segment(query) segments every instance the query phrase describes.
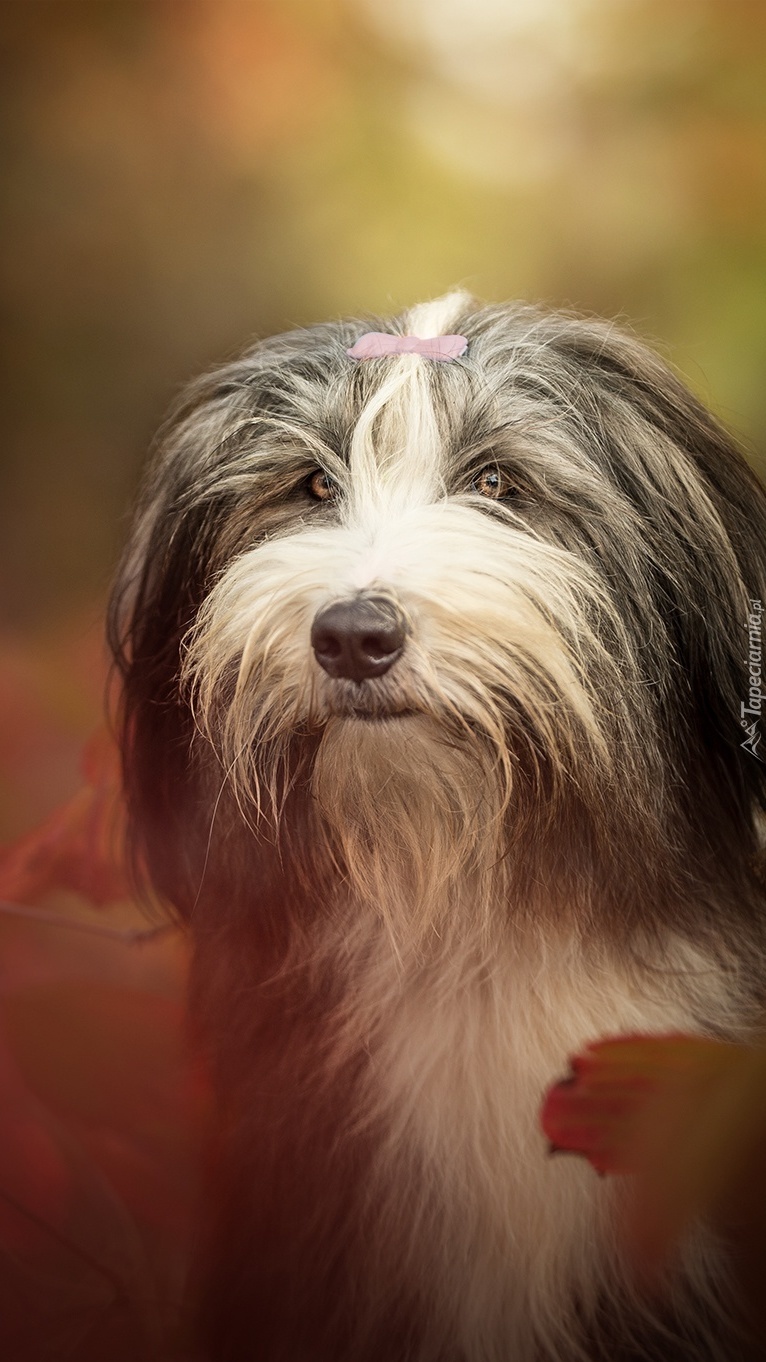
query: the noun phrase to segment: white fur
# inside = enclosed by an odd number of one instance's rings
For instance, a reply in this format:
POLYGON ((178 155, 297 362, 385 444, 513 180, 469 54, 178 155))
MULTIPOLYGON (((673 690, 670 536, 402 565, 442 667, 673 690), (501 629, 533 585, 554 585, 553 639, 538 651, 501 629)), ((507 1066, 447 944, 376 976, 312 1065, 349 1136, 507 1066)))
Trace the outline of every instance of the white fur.
MULTIPOLYGON (((418 1361, 444 1356, 452 1345, 471 1362, 527 1362, 543 1347, 551 1357, 581 1357, 575 1299, 586 1320, 605 1290, 622 1291, 639 1315, 648 1308, 635 1290, 613 1216, 626 1190, 621 1180, 601 1179, 585 1162, 549 1154, 538 1118, 546 1089, 563 1075, 567 1058, 598 1036, 696 1029, 700 1003, 718 1008, 721 1024, 733 1022, 726 972, 669 942, 653 988, 611 960, 590 958, 567 933, 543 935, 530 926, 481 970, 476 960, 457 963, 402 986, 402 978, 380 958, 365 972, 355 961, 356 995, 345 1019, 349 1041, 363 1035, 370 1050, 369 1111, 388 1130, 369 1192, 372 1219, 384 1242, 388 1234, 403 1279, 422 1283, 430 1311, 429 1339, 418 1361), (665 972, 672 959, 679 973, 671 984, 665 972)), ((692 1279, 720 1266, 709 1241, 699 1238, 687 1246, 686 1265, 692 1279)), ((375 1280, 374 1301, 385 1300, 387 1282, 375 1280)))

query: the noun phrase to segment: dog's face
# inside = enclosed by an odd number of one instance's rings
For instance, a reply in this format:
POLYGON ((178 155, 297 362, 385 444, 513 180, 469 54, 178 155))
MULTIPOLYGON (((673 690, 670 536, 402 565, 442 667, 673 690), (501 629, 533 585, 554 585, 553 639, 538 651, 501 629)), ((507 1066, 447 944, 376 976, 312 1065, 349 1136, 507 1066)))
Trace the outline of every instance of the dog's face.
MULTIPOLYGON (((528 859, 535 845, 585 863, 651 864, 656 879, 709 854, 703 874, 728 873, 752 846, 753 811, 764 797, 763 766, 741 747, 741 703, 748 697, 747 630, 750 602, 766 596, 766 500, 746 464, 717 425, 662 365, 635 342, 608 326, 516 308, 478 308, 462 294, 411 312, 388 328, 428 336, 458 330, 469 339, 466 357, 445 363, 411 355, 355 361, 345 353, 364 328, 351 323, 323 326, 266 342, 194 388, 170 427, 147 491, 116 599, 115 618, 125 662, 134 804, 147 823, 163 823, 154 861, 168 864, 173 808, 194 785, 197 814, 216 786, 237 799, 244 828, 285 819, 297 787, 309 791, 311 836, 346 881, 371 903, 409 895, 431 928, 446 884, 528 859), (206 744, 191 759, 192 717, 206 744)), ((163 886, 183 902, 182 872, 158 871, 163 886)))

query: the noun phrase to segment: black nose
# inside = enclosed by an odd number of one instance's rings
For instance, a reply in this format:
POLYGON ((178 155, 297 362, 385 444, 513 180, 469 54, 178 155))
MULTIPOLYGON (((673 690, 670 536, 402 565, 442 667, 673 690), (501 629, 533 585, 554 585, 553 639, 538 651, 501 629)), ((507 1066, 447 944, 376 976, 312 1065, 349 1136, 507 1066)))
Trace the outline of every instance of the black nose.
POLYGON ((347 678, 357 682, 385 674, 400 655, 405 644, 406 624, 403 614, 393 602, 384 597, 361 596, 336 602, 319 612, 314 620, 311 631, 311 643, 319 664, 332 678, 347 678))

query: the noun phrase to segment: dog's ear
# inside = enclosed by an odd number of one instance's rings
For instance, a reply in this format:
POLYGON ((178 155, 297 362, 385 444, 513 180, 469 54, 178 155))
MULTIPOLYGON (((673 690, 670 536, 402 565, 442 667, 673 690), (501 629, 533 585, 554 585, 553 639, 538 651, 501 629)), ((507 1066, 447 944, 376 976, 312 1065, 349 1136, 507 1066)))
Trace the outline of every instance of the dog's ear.
POLYGON ((134 870, 138 888, 150 886, 181 912, 189 912, 198 891, 208 832, 209 810, 195 756, 195 732, 192 714, 180 686, 183 640, 210 585, 220 509, 213 500, 196 498, 193 491, 201 470, 241 416, 243 401, 251 402, 246 373, 237 364, 196 382, 185 393, 160 435, 112 594, 108 618, 108 637, 121 682, 118 722, 122 747, 124 786, 130 814, 134 870))
POLYGON ((326 373, 342 359, 358 328, 353 325, 329 324, 260 342, 242 356, 189 385, 160 431, 112 596, 109 614, 109 639, 121 681, 120 719, 125 788, 130 810, 139 883, 142 877, 179 909, 188 913, 198 897, 204 863, 206 885, 213 877, 210 837, 211 808, 216 807, 216 832, 226 823, 221 769, 209 746, 196 733, 188 698, 181 689, 183 642, 220 570, 251 539, 259 517, 258 497, 272 498, 275 473, 285 462, 285 444, 280 442, 273 461, 263 459, 260 492, 252 465, 246 464, 243 495, 242 469, 226 476, 259 439, 266 443, 276 415, 294 420, 302 399, 314 418, 326 387, 326 373), (291 386, 285 375, 288 370, 299 380, 291 386))
POLYGON ((766 730, 759 750, 748 743, 741 712, 750 692, 751 618, 766 600, 766 492, 730 435, 656 356, 630 337, 601 323, 570 324, 558 344, 584 369, 596 398, 609 471, 638 510, 644 526, 657 606, 673 643, 679 688, 670 701, 668 719, 688 740, 686 780, 700 778, 699 799, 705 799, 705 787, 726 803, 733 816, 749 821, 754 807, 766 807, 766 730))

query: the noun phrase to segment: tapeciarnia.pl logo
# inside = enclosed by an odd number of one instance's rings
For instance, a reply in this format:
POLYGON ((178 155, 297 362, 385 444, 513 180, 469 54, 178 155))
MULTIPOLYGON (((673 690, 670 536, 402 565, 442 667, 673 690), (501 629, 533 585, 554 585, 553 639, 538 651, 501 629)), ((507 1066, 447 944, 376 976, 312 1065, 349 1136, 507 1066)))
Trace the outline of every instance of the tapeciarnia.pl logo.
POLYGON ((741 726, 746 732, 745 739, 740 746, 759 760, 763 760, 758 750, 761 739, 759 723, 762 713, 763 700, 762 681, 762 602, 758 599, 749 601, 750 609, 746 626, 748 630, 748 656, 747 660, 749 679, 748 701, 741 703, 741 726))

